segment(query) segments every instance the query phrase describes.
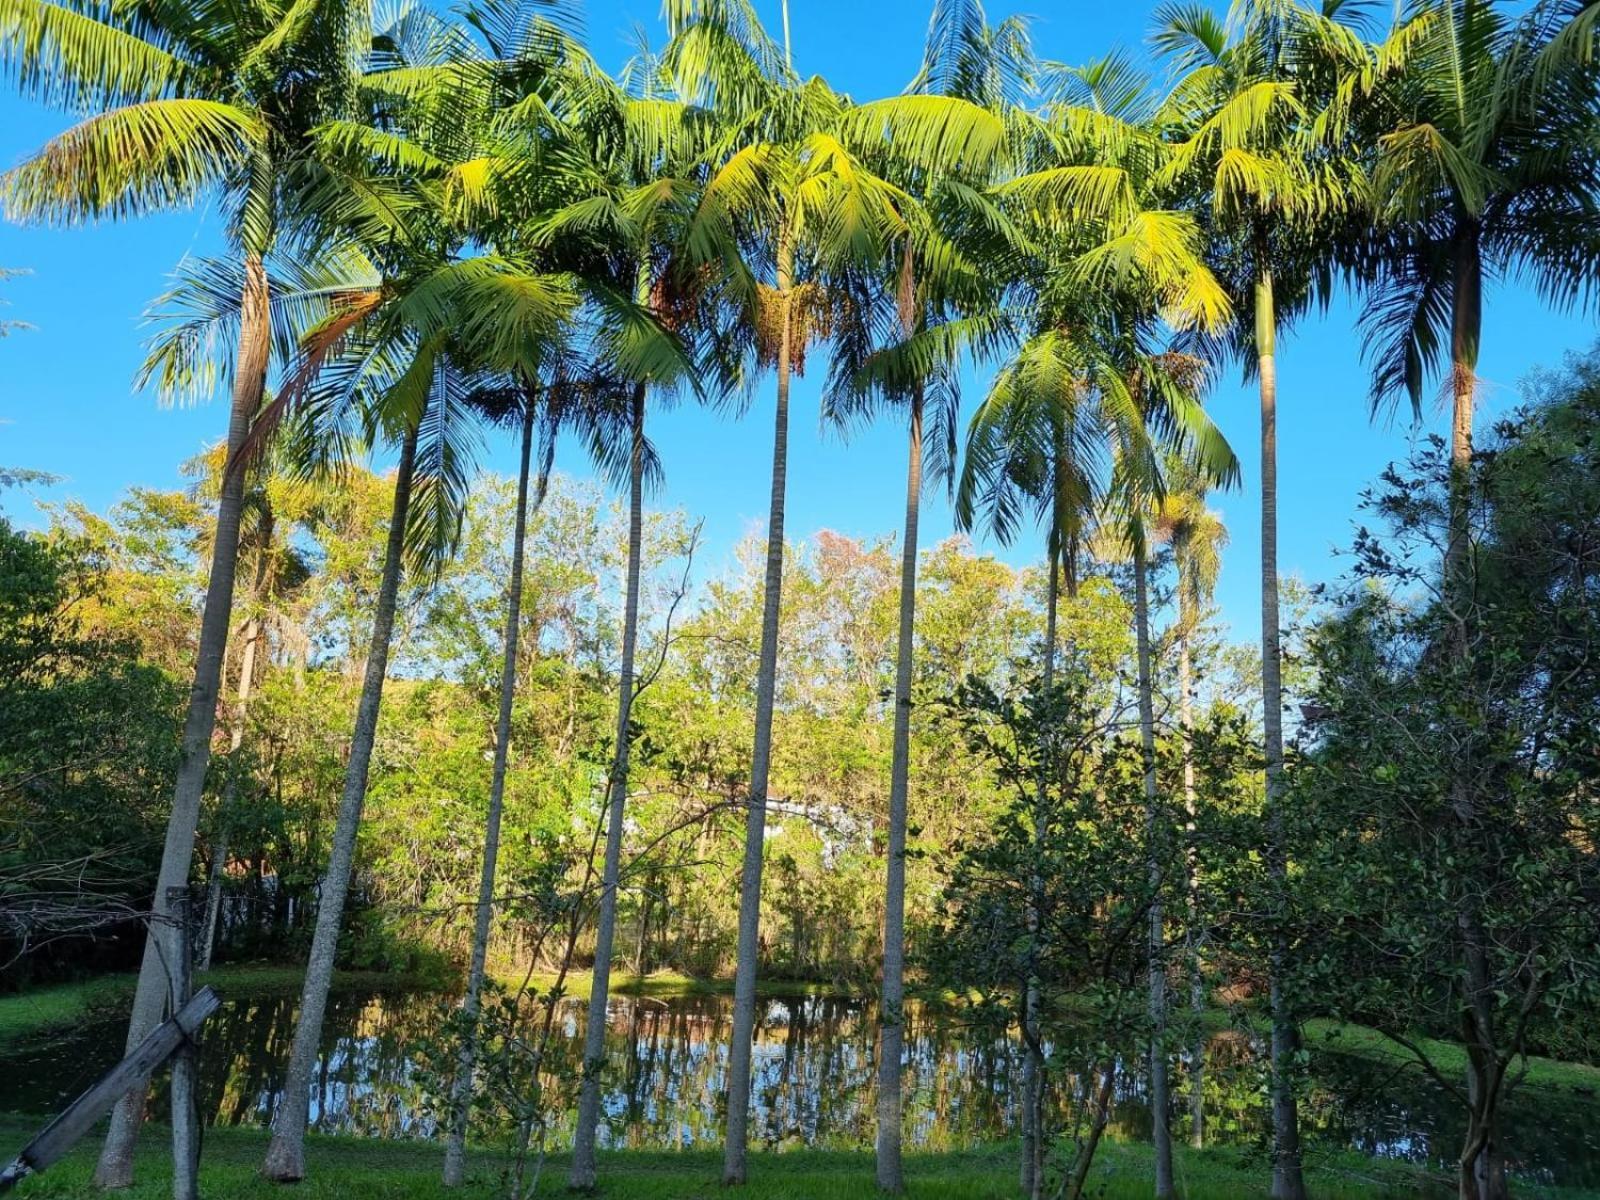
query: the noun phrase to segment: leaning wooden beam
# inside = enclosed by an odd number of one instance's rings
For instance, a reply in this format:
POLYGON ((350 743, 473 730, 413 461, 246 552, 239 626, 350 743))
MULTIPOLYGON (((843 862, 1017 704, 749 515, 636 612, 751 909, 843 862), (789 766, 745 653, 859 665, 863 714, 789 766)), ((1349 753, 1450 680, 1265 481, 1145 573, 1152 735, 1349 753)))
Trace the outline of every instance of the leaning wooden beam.
POLYGON ((196 1032, 204 1021, 217 1010, 222 1000, 209 985, 201 989, 186 1005, 146 1037, 121 1063, 81 1095, 36 1136, 0 1174, 0 1193, 6 1192, 28 1175, 39 1173, 63 1157, 126 1092, 145 1084, 151 1074, 196 1032))

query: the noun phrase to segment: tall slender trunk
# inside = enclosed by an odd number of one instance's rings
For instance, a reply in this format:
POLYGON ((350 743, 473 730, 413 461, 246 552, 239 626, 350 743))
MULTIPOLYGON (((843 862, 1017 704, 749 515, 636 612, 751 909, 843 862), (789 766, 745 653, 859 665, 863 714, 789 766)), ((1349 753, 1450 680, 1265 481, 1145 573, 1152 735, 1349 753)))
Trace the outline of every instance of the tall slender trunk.
POLYGON ((1270 271, 1262 271, 1255 284, 1255 333, 1257 345, 1261 432, 1261 571, 1263 723, 1269 883, 1272 911, 1269 958, 1271 1025, 1271 1091, 1273 1139, 1273 1200, 1305 1200, 1297 1106, 1292 1073, 1298 1038, 1283 982, 1286 963, 1287 850, 1283 810, 1283 755, 1281 661, 1277 559, 1276 368, 1275 357, 1276 318, 1273 279, 1270 271))
POLYGON ((1190 1142, 1195 1149, 1204 1147, 1204 1073, 1205 1037, 1203 1023, 1206 996, 1201 958, 1202 944, 1195 767, 1193 758, 1192 635, 1198 616, 1186 589, 1180 588, 1178 667, 1180 749, 1182 760, 1182 781, 1185 815, 1185 854, 1187 906, 1186 923, 1186 964, 1189 976, 1191 1015, 1194 1027, 1190 1046, 1189 1099, 1191 1119, 1190 1142))
POLYGON ((320 1049, 324 1015, 331 985, 344 907, 353 870, 356 845, 379 718, 401 576, 406 522, 412 493, 419 425, 414 422, 405 434, 396 477, 393 505, 367 660, 328 865, 322 882, 312 944, 301 996, 299 1015, 280 1103, 261 1173, 271 1181, 294 1182, 305 1176, 304 1143, 312 1085, 320 1049))
MULTIPOLYGON (((1481 229, 1476 219, 1461 216, 1453 243, 1451 460, 1449 494, 1449 535, 1443 568, 1443 592, 1454 621, 1450 652, 1464 661, 1470 653, 1466 626, 1475 588, 1470 550, 1470 500, 1476 377, 1482 322, 1481 229)), ((1505 1081, 1495 1017, 1494 983, 1488 957, 1488 940, 1474 889, 1467 889, 1458 903, 1457 921, 1462 941, 1463 1038, 1468 1052, 1469 1123, 1458 1167, 1458 1189, 1461 1200, 1503 1200, 1509 1193, 1502 1151, 1498 1141, 1499 1107, 1505 1081)), ((1474 783, 1476 748, 1470 738, 1452 766, 1451 797, 1461 836, 1470 842, 1480 834, 1474 783)))
POLYGON ((600 1114, 600 1075, 603 1065, 610 969, 614 943, 622 847, 623 822, 630 767, 629 729, 634 688, 634 662, 637 633, 642 547, 642 498, 644 463, 645 384, 636 384, 633 398, 627 577, 615 752, 610 774, 606 845, 580 1093, 568 1187, 580 1190, 594 1189, 597 1182, 595 1155, 597 1130, 600 1114))
POLYGON ((911 397, 906 504, 902 555, 889 807, 877 1104, 876 1177, 880 1190, 897 1194, 904 1190, 902 1155, 902 1063, 904 1032, 905 879, 911 699, 919 513, 922 476, 923 393, 919 384, 911 397))
MULTIPOLYGON (((195 953, 196 970, 208 970, 211 965, 220 915, 223 887, 241 772, 239 753, 243 741, 260 642, 265 633, 260 617, 252 617, 245 626, 234 718, 230 732, 227 774, 218 813, 218 824, 210 862, 206 901, 199 945, 195 953)), ((253 592, 259 604, 265 596, 270 570, 274 520, 269 506, 262 516, 253 592)))
POLYGON ((226 872, 234 811, 236 807, 241 767, 238 761, 247 718, 258 645, 262 635, 261 622, 257 617, 246 622, 233 725, 229 737, 229 756, 223 794, 218 809, 216 831, 210 859, 205 907, 199 943, 195 953, 195 968, 202 972, 211 967, 220 915, 224 877, 226 872))
POLYGON ((793 333, 791 315, 794 261, 793 235, 786 226, 779 234, 776 282, 781 307, 776 369, 776 403, 761 640, 758 664, 754 734, 741 881, 735 983, 729 1065, 723 1182, 736 1185, 746 1182, 752 1045, 754 1035, 759 947, 761 886, 779 642, 783 563, 789 400, 793 333))
POLYGON ((1449 587, 1459 589, 1463 582, 1468 544, 1468 512, 1477 366, 1482 320, 1482 271, 1479 227, 1474 219, 1462 217, 1453 244, 1452 330, 1451 335, 1452 395, 1449 536, 1444 567, 1449 587))
MULTIPOLYGON (((160 948, 168 890, 189 883, 231 618, 245 472, 239 457, 262 399, 271 343, 268 279, 262 257, 253 254, 245 260, 245 281, 241 299, 240 332, 227 438, 228 453, 220 491, 215 535, 197 654, 163 854, 153 890, 152 913, 130 1019, 126 1047, 131 1052, 160 1020, 169 990, 160 948)), ((96 1186, 107 1189, 132 1186, 134 1146, 145 1109, 146 1088, 142 1086, 127 1093, 115 1106, 95 1175, 96 1186)))
POLYGON ((508 588, 502 672, 483 857, 467 986, 462 1006, 463 1034, 451 1096, 451 1109, 442 1180, 445 1187, 457 1187, 464 1181, 465 1149, 477 1047, 477 1027, 494 903, 494 891, 517 674, 529 482, 536 408, 532 394, 525 396, 511 567, 508 588))
MULTIPOLYGON (((1038 1018, 1042 995, 1036 967, 1044 882, 1036 870, 1030 877, 1030 896, 1027 914, 1028 931, 1034 945, 1030 955, 1030 969, 1025 988, 1022 1020, 1024 1049, 1021 1105, 1023 1146, 1020 1179, 1022 1194, 1030 1200, 1038 1200, 1043 1190, 1043 1162, 1045 1139, 1042 1120, 1043 1078, 1042 1038, 1038 1018)), ((1047 554, 1047 573, 1045 640, 1041 678, 1041 690, 1047 697, 1053 687, 1057 634, 1060 566, 1058 560, 1060 537, 1059 528, 1052 529, 1047 554)), ((1036 794, 1033 818, 1035 848, 1043 847, 1047 834, 1048 806, 1047 785, 1042 781, 1036 794)))
POLYGON ((1169 1106, 1168 1056, 1165 1041, 1167 1018, 1164 912, 1160 897, 1162 882, 1161 844, 1163 840, 1159 810, 1154 729, 1153 684, 1150 648, 1147 550, 1142 536, 1134 556, 1136 638, 1138 665, 1138 700, 1143 768, 1148 882, 1152 892, 1148 937, 1148 1003, 1151 1032, 1149 1051, 1150 1103, 1152 1114, 1154 1153, 1154 1194, 1160 1200, 1174 1196, 1169 1106))

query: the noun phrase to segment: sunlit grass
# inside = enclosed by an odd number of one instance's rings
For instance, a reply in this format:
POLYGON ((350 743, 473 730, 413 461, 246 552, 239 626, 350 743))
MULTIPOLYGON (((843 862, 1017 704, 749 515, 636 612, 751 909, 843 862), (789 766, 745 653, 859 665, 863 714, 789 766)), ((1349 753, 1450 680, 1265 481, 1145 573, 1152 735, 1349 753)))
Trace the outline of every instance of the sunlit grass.
MULTIPOLYGON (((318 1200, 420 1200, 445 1194, 437 1181, 442 1151, 431 1143, 312 1137, 308 1140, 308 1178, 290 1192, 257 1176, 267 1134, 259 1130, 215 1129, 206 1133, 201 1182, 203 1196, 282 1200, 287 1195, 318 1200)), ((752 1200, 870 1200, 877 1196, 870 1153, 798 1152, 752 1155, 749 1186, 736 1194, 752 1200)), ((712 1200, 730 1195, 720 1185, 720 1156, 713 1151, 612 1153, 601 1155, 602 1195, 620 1200, 712 1200)), ((908 1195, 915 1200, 1012 1200, 1016 1195, 1016 1148, 998 1144, 960 1153, 907 1155, 908 1195)), ((1318 1200, 1449 1196, 1449 1180, 1401 1165, 1342 1154, 1312 1157, 1307 1178, 1318 1200)), ((1195 1151, 1179 1146, 1175 1159, 1180 1192, 1188 1200, 1244 1200, 1268 1195, 1266 1164, 1260 1154, 1230 1149, 1195 1151)), ((1148 1147, 1110 1142, 1102 1147, 1088 1194, 1100 1200, 1143 1200, 1150 1195, 1148 1147)), ((17 1196, 85 1200, 101 1196, 90 1185, 97 1142, 90 1138, 56 1168, 23 1184, 17 1196)), ((152 1125, 141 1143, 137 1187, 119 1194, 129 1200, 165 1200, 171 1193, 163 1128, 152 1125)), ((469 1186, 448 1194, 470 1200, 502 1196, 503 1155, 481 1150, 472 1161, 469 1186)), ((565 1195, 565 1156, 553 1156, 543 1166, 539 1196, 565 1195)), ((33 1130, 16 1118, 0 1116, 0 1155, 13 1153, 33 1130)), ((1577 1200, 1598 1195, 1592 1191, 1519 1187, 1518 1195, 1577 1200)))

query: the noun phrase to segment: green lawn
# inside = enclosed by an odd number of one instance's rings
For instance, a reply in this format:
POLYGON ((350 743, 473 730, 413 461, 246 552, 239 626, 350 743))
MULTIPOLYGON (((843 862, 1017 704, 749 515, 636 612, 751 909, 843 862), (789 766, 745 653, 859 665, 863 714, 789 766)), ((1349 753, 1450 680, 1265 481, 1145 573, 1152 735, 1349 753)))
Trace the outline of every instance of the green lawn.
MULTIPOLYGON (((261 1131, 221 1129, 207 1131, 202 1168, 202 1194, 209 1198, 336 1200, 416 1200, 438 1196, 439 1147, 425 1143, 329 1138, 310 1139, 307 1181, 288 1192, 259 1178, 256 1172, 267 1136, 261 1131)), ((749 1187, 737 1194, 749 1200, 876 1200, 870 1153, 799 1152, 752 1156, 749 1187)), ((700 1152, 625 1152, 601 1156, 602 1195, 619 1200, 711 1200, 729 1195, 718 1186, 720 1155, 700 1152)), ((908 1196, 928 1200, 1015 1200, 1015 1149, 999 1146, 949 1154, 908 1155, 908 1196)), ((1309 1179, 1316 1200, 1448 1197, 1447 1181, 1401 1167, 1343 1156, 1314 1161, 1309 1179)), ((1259 1159, 1228 1150, 1196 1152, 1181 1147, 1176 1160, 1180 1191, 1187 1200, 1246 1200, 1267 1195, 1265 1167, 1259 1159)), ((1148 1150, 1143 1146, 1112 1143, 1103 1146, 1089 1195, 1101 1200, 1142 1200, 1149 1195, 1148 1150)), ((96 1142, 90 1139, 53 1170, 24 1182, 15 1195, 63 1200, 100 1200, 90 1184, 96 1142)), ((165 1130, 151 1126, 141 1151, 138 1186, 122 1195, 129 1200, 167 1200, 171 1185, 163 1163, 165 1130)), ((484 1151, 474 1164, 472 1185, 455 1194, 465 1200, 487 1200, 501 1195, 501 1157, 484 1151)), ((0 1153, 13 1153, 31 1133, 31 1127, 0 1115, 0 1153)), ((565 1161, 559 1156, 546 1163, 539 1196, 564 1195, 565 1161)), ((1523 1190, 1518 1194, 1575 1200, 1596 1195, 1575 1190, 1523 1190)))

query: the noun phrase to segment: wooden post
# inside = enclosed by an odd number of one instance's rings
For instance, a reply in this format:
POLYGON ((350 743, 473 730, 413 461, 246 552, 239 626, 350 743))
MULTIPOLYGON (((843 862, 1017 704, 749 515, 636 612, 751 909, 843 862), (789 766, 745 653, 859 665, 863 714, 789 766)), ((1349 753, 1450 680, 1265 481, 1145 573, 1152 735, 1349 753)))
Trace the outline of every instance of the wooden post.
POLYGON ((132 1088, 145 1086, 152 1072, 169 1059, 175 1049, 196 1033, 201 1025, 222 1004, 219 995, 210 986, 202 988, 182 1010, 156 1028, 116 1067, 88 1089, 32 1139, 17 1156, 0 1171, 0 1193, 4 1193, 30 1175, 37 1174, 58 1161, 132 1088))
MULTIPOLYGON (((173 1168, 173 1200, 198 1200, 199 1135, 196 1100, 196 1065, 193 1043, 186 1035, 174 1052, 171 1061, 171 1113, 173 1168)), ((171 990, 170 1005, 172 1013, 181 1012, 190 1001, 192 952, 190 933, 190 889, 186 886, 167 889, 167 908, 170 921, 168 970, 171 990)))

